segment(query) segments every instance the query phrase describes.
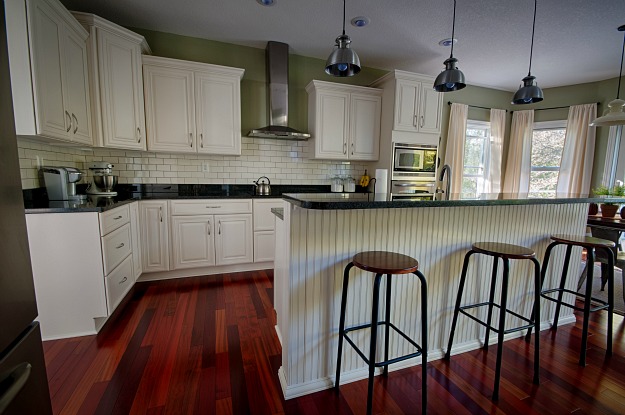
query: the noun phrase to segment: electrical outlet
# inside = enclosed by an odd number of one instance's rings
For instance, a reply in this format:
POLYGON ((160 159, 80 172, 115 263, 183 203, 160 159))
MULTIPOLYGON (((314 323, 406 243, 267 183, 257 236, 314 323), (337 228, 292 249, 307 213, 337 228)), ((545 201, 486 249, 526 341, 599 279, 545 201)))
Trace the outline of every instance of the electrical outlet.
POLYGON ((36 158, 36 165, 37 169, 40 169, 43 165, 44 167, 44 162, 43 157, 37 155, 36 158))
POLYGON ((207 173, 209 172, 209 163, 207 162, 202 162, 201 167, 202 165, 202 172, 207 173))

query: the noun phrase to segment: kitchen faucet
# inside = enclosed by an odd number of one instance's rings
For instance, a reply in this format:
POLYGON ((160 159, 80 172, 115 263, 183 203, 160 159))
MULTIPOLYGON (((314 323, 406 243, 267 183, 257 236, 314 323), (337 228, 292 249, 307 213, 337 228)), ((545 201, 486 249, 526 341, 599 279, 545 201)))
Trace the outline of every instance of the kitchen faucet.
POLYGON ((441 169, 439 177, 439 181, 443 181, 445 177, 445 173, 447 173, 447 177, 446 186, 444 191, 437 189, 437 193, 441 192, 445 193, 444 198, 445 200, 449 200, 450 196, 451 178, 452 171, 450 166, 446 163, 441 169))

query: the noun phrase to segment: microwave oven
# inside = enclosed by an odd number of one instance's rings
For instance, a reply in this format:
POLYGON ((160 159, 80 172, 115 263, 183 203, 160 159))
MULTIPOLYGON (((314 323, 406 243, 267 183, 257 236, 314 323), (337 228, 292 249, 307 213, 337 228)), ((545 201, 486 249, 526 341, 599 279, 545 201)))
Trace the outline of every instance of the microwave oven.
POLYGON ((435 177, 438 160, 437 146, 433 145, 427 145, 405 144, 395 143, 393 146, 393 175, 397 177, 402 176, 431 177, 435 177))

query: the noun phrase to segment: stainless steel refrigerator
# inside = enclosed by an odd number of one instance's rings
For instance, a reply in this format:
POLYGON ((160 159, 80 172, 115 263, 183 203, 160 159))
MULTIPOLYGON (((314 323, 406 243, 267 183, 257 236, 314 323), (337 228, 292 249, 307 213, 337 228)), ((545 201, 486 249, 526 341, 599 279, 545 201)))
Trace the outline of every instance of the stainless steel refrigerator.
POLYGON ((39 415, 52 414, 39 324, 35 321, 37 310, 28 243, 15 130, 8 62, 5 14, 3 1, 0 19, 2 27, 0 42, 0 414, 39 415))

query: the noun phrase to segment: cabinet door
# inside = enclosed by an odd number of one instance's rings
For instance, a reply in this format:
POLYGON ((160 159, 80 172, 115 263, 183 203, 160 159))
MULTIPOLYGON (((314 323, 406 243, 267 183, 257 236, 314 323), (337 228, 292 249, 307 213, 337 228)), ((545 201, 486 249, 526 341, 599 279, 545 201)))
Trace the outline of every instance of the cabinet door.
POLYGON ((143 272, 165 271, 169 270, 169 257, 168 224, 167 201, 140 201, 140 208, 141 236, 142 254, 143 272))
POLYGON ((272 208, 284 208, 284 203, 282 199, 253 199, 253 222, 254 220, 253 229, 255 231, 274 231, 275 227, 275 220, 276 216, 271 212, 272 208))
POLYGON ((254 232, 254 262, 258 262, 273 261, 275 256, 275 231, 260 231, 258 232, 254 232))
POLYGON ((198 153, 241 155, 240 82, 239 77, 224 77, 196 72, 194 80, 196 91, 196 122, 198 153))
POLYGON ((350 105, 350 134, 349 159, 356 160, 377 160, 379 156, 380 126, 381 104, 381 97, 356 94, 352 94, 350 105))
POLYGON ((223 265, 253 262, 252 231, 252 214, 241 214, 239 215, 215 215, 215 219, 216 233, 215 237, 216 253, 216 265, 223 265))
POLYGON ((64 101, 63 82, 62 49, 61 45, 64 37, 64 24, 61 17, 45 2, 40 0, 32 0, 27 3, 28 7, 29 23, 28 27, 29 33, 31 60, 33 71, 33 79, 35 95, 34 99, 36 116, 36 133, 50 137, 68 140, 70 136, 71 124, 71 115, 67 109, 64 101))
POLYGON ((427 88, 424 84, 422 87, 419 112, 420 112, 419 129, 420 132, 429 133, 440 133, 441 129, 442 103, 443 94, 436 91, 431 88, 427 88))
POLYGON ((72 141, 84 144, 93 145, 91 122, 90 102, 88 78, 87 65, 87 55, 85 39, 74 33, 71 29, 66 28, 63 46, 64 61, 64 89, 66 92, 67 101, 66 109, 71 117, 71 124, 70 137, 72 141))
POLYGON ((130 217, 131 237, 132 243, 133 265, 133 272, 135 280, 141 275, 142 271, 142 264, 141 245, 140 238, 141 232, 140 228, 139 211, 139 202, 134 202, 130 204, 130 217))
POLYGON ((420 96, 420 92, 421 84, 418 82, 398 79, 396 83, 395 110, 394 130, 417 132, 418 130, 418 124, 417 119, 418 115, 417 108, 417 102, 420 96))
POLYGON ((103 127, 103 146, 130 149, 145 150, 145 121, 143 103, 143 88, 141 70, 141 51, 139 45, 104 30, 98 30, 98 56, 103 127))
POLYGON ((348 154, 349 103, 350 97, 348 93, 338 93, 326 91, 318 92, 315 127, 315 157, 329 159, 348 159, 348 154))
POLYGON ((200 215, 196 216, 172 216, 172 223, 173 263, 172 269, 191 268, 215 265, 215 252, 214 219, 214 215, 200 215))
POLYGON ((144 65, 144 82, 147 143, 148 150, 155 151, 165 151, 195 153, 195 125, 194 102, 193 73, 182 69, 159 67, 144 65))

